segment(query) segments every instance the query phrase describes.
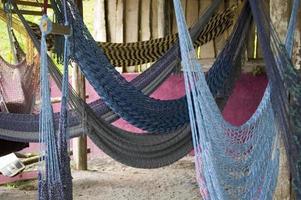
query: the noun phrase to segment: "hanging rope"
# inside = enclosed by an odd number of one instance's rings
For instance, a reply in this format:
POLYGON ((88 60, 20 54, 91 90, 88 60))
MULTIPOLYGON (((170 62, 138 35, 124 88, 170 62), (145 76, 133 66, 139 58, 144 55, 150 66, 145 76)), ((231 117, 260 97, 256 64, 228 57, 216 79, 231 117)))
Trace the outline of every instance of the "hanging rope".
MULTIPOLYGON (((69 76, 68 69, 69 49, 69 45, 68 34, 63 37, 65 38, 64 43, 64 61, 63 59, 64 68, 62 84, 62 96, 61 107, 59 127, 59 138, 58 142, 60 162, 60 169, 62 182, 64 189, 64 200, 72 200, 72 181, 70 165, 70 159, 68 153, 68 147, 67 140, 69 139, 68 124, 68 95, 69 91, 68 88, 69 84, 68 80, 69 76)), ((65 26, 69 26, 69 23, 67 18, 66 7, 66 1, 64 0, 63 3, 64 12, 65 26)))

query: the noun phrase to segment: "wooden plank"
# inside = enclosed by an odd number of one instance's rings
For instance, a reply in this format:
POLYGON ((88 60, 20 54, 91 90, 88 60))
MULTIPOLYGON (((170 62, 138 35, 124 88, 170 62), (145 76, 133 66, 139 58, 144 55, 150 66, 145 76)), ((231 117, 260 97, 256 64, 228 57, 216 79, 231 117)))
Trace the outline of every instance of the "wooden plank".
POLYGON ((145 41, 150 39, 151 37, 151 5, 152 1, 141 1, 140 10, 140 14, 141 18, 140 23, 140 35, 139 37, 141 41, 145 41))
MULTIPOLYGON (((200 50, 200 54, 199 54, 201 59, 208 58, 214 58, 215 56, 214 47, 214 43, 215 42, 211 41, 201 47, 200 50)), ((201 3, 202 3, 200 7, 200 13, 203 13, 212 2, 212 0, 202 0, 201 3)))
MULTIPOLYGON (((139 14, 140 0, 125 0, 125 41, 128 42, 136 42, 138 41, 139 29, 138 27, 139 23, 139 18, 138 20, 139 14)), ((126 68, 127 72, 129 72, 131 73, 136 71, 136 66, 129 66, 127 67, 126 68)))
POLYGON ((117 0, 106 0, 105 3, 106 1, 105 7, 106 5, 107 27, 107 37, 108 41, 113 42, 117 41, 116 40, 115 34, 116 32, 116 16, 117 0))
MULTIPOLYGON (((26 10, 19 10, 19 12, 23 15, 29 15, 38 16, 42 16, 43 14, 43 12, 42 11, 38 11, 26 10)), ((15 10, 14 12, 13 10, 12 13, 16 14, 15 10)))
MULTIPOLYGON (((141 17, 139 25, 139 40, 141 41, 145 41, 151 39, 151 9, 152 1, 141 1, 140 6, 140 17, 141 17)), ((142 64, 140 67, 139 71, 142 72, 146 70, 150 65, 151 64, 142 64)))
MULTIPOLYGON (((214 39, 213 44, 214 42, 214 54, 216 55, 214 55, 216 58, 221 51, 222 50, 227 39, 227 35, 225 33, 221 35, 218 38, 214 39)), ((225 1, 222 1, 219 7, 219 10, 217 11, 221 12, 225 10, 226 8, 225 1)))
POLYGON ((93 24, 94 30, 94 39, 97 41, 105 42, 107 41, 106 26, 106 22, 105 17, 106 13, 105 6, 105 0, 95 0, 94 20, 93 24))
MULTIPOLYGON (((174 12, 174 8, 172 6, 173 10, 172 8, 173 12, 172 19, 172 33, 177 33, 178 31, 176 20, 176 17, 174 12)), ((183 9, 183 11, 186 17, 186 12, 187 0, 181 0, 181 4, 183 9)))
POLYGON ((138 41, 138 24, 139 4, 139 0, 126 0, 125 7, 125 41, 128 42, 134 42, 138 41))
POLYGON ((199 2, 200 4, 199 0, 190 0, 188 1, 187 2, 187 7, 186 5, 187 9, 186 18, 188 27, 190 27, 197 21, 199 13, 199 2))
POLYGON ((116 26, 115 31, 116 29, 115 38, 115 42, 122 43, 124 42, 124 0, 117 0, 116 11, 116 20, 115 24, 116 26))
POLYGON ((158 8, 157 10, 158 4, 158 0, 152 0, 151 15, 151 35, 152 33, 151 37, 154 38, 158 38, 158 8))
MULTIPOLYGON (((14 2, 18 5, 30 6, 35 7, 39 7, 43 8, 44 7, 44 3, 34 2, 29 1, 25 1, 15 0, 14 2)), ((52 8, 52 5, 50 4, 47 5, 48 8, 52 8)))
POLYGON ((24 172, 13 177, 8 177, 1 175, 0 176, 0 185, 2 185, 18 181, 30 180, 37 179, 38 177, 38 171, 30 171, 28 172, 24 172))
POLYGON ((158 38, 160 38, 164 37, 165 33, 165 1, 163 0, 161 0, 157 2, 157 8, 158 12, 157 10, 158 15, 157 20, 158 20, 157 23, 158 38))
MULTIPOLYGON (((87 170, 87 137, 88 136, 84 135, 73 139, 73 144, 72 146, 74 154, 73 157, 75 164, 75 169, 80 170, 87 170)), ((81 73, 79 68, 76 64, 72 69, 72 84, 75 90, 84 101, 85 99, 86 94, 85 85, 85 79, 83 75, 81 73)), ((76 4, 81 14, 82 16, 83 14, 83 7, 82 0, 76 0, 76 4)), ((84 127, 85 125, 86 127, 85 122, 86 124, 84 116, 83 116, 82 122, 84 127)))
POLYGON ((168 35, 172 33, 172 29, 171 31, 172 25, 172 19, 171 21, 172 17, 173 5, 171 3, 173 2, 169 0, 165 0, 165 13, 164 11, 165 17, 165 35, 168 35))

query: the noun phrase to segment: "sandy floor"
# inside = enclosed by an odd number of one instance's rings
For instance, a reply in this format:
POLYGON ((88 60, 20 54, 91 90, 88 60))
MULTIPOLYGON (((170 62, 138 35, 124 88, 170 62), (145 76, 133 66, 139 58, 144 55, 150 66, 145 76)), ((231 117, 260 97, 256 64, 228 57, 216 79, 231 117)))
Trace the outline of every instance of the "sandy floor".
MULTIPOLYGON (((174 200, 194 200, 201 198, 198 189, 197 183, 195 178, 193 157, 186 157, 172 165, 163 168, 148 170, 131 168, 120 164, 107 157, 99 159, 94 159, 89 162, 89 171, 73 171, 73 177, 74 199, 77 200, 174 200)), ((31 181, 18 185, 0 186, 0 200, 27 200, 36 199, 37 181, 31 181)))

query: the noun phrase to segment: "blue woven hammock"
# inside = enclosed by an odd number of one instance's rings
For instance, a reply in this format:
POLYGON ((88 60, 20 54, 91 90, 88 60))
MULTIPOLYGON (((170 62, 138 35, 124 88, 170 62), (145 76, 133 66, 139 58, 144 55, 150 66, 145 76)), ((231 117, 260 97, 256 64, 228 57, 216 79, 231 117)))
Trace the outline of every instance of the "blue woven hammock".
POLYGON ((168 100, 164 101, 151 98, 145 95, 131 84, 130 84, 116 71, 100 48, 99 48, 83 22, 78 11, 72 1, 68 1, 68 15, 74 31, 70 39, 75 45, 72 46, 73 58, 79 65, 80 69, 93 87, 111 109, 120 116, 132 124, 147 131, 167 132, 179 127, 182 126, 189 121, 185 97, 178 100, 168 100))
MULTIPOLYGON (((196 168, 198 181, 203 199, 225 200, 240 199, 272 199, 277 180, 279 160, 278 142, 277 138, 276 125, 270 99, 270 94, 271 88, 270 83, 267 87, 261 102, 253 116, 244 124, 240 126, 234 126, 226 122, 223 118, 215 102, 209 89, 192 45, 192 41, 188 34, 184 14, 179 0, 174 0, 174 4, 178 28, 179 30, 182 64, 184 71, 185 86, 186 92, 193 138, 195 153, 196 168)), ((244 9, 249 9, 248 4, 244 9)))

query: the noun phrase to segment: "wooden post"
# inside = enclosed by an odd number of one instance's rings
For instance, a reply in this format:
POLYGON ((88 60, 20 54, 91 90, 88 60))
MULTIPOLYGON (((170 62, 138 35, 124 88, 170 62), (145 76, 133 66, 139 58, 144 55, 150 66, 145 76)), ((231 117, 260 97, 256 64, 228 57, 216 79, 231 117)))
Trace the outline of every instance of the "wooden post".
MULTIPOLYGON (((275 195, 274 195, 276 199, 293 199, 291 195, 291 187, 290 176, 288 160, 287 158, 286 151, 284 144, 284 142, 281 138, 280 143, 280 161, 279 170, 278 183, 276 188, 275 195)), ((286 35, 290 11, 289 10, 289 4, 287 1, 277 0, 274 0, 270 1, 270 16, 273 24, 280 37, 281 41, 285 42, 285 37, 286 35)))
POLYGON ((96 20, 94 20, 94 39, 97 41, 106 42, 107 40, 106 30, 106 26, 105 13, 106 15, 105 8, 105 1, 103 0, 95 0, 95 11, 94 16, 96 20))
POLYGON ((165 33, 165 1, 161 0, 159 0, 157 3, 157 8, 158 12, 157 10, 158 15, 157 20, 158 20, 157 24, 158 38, 160 38, 164 37, 165 33))
MULTIPOLYGON (((140 18, 140 22, 139 26, 140 26, 139 36, 139 40, 142 41, 150 40, 151 36, 151 9, 152 1, 144 1, 142 0, 140 4, 140 9, 139 7, 140 13, 139 12, 140 18)), ((146 70, 150 65, 149 63, 145 64, 142 64, 140 67, 140 71, 142 72, 146 70)))
MULTIPOLYGON (((87 137, 88 136, 84 135, 73 139, 73 146, 72 144, 74 154, 73 157, 75 164, 75 169, 80 170, 87 170, 87 137)), ((75 65, 72 70, 72 84, 75 90, 81 97, 81 98, 85 100, 85 79, 83 75, 81 73, 79 68, 75 65)), ((82 0, 76 0, 76 3, 81 13, 82 16, 83 14, 83 7, 82 0)), ((85 123, 85 121, 82 122, 85 123)))
MULTIPOLYGON (((125 5, 124 3, 125 9, 125 41, 128 42, 137 42, 138 40, 139 26, 139 18, 138 13, 139 15, 140 0, 125 0, 125 5)), ((136 70, 136 66, 130 66, 126 67, 127 72, 135 72, 136 70)))
POLYGON ((140 14, 141 18, 140 23, 140 35, 139 37, 141 41, 145 41, 150 39, 151 37, 151 17, 151 1, 141 1, 140 10, 140 14))

